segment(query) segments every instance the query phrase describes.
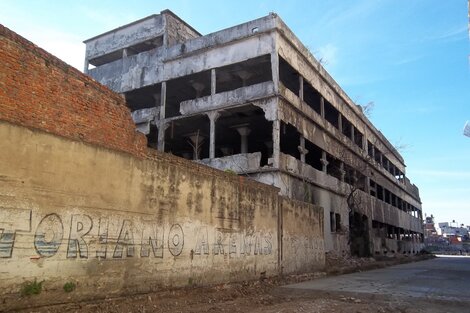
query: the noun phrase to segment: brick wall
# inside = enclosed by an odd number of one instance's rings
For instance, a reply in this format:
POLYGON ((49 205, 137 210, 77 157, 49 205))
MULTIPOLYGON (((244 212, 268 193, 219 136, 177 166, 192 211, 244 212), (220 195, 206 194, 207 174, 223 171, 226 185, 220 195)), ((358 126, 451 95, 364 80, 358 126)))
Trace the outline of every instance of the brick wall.
POLYGON ((62 136, 138 155, 142 155, 146 150, 146 137, 136 132, 135 127, 123 98, 77 70, 0 24, 0 119, 11 123, 42 130, 62 136))

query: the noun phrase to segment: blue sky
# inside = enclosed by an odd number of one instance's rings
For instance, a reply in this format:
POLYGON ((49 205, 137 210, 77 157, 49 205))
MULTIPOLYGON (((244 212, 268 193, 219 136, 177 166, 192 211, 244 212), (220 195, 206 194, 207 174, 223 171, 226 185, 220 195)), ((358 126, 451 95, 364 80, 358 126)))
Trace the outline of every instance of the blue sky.
POLYGON ((470 225, 470 138, 463 136, 462 131, 465 121, 470 120, 470 80, 468 22, 467 0, 353 0, 349 1, 327 0, 289 1, 274 0, 268 1, 155 1, 83 1, 0 0, 0 23, 13 30, 75 67, 82 69, 85 47, 82 41, 101 33, 168 8, 185 20, 203 34, 209 33, 275 12, 279 15, 300 39, 317 57, 323 59, 327 70, 354 101, 363 104, 373 101, 375 106, 370 119, 394 144, 406 146, 401 152, 407 164, 407 175, 420 189, 424 213, 434 215, 437 221, 453 221, 470 225))

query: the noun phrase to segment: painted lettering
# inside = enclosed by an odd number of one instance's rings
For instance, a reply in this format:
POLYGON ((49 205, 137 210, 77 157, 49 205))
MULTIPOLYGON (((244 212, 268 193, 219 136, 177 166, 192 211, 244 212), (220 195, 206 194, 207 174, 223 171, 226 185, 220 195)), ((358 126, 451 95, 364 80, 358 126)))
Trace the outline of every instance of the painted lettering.
POLYGON ((16 232, 31 232, 31 210, 24 209, 20 209, 6 208, 0 207, 0 209, 2 216, 2 220, 0 220, 0 258, 10 258, 12 257, 15 240, 16 236, 16 232))
POLYGON ((179 256, 182 252, 184 244, 184 235, 182 227, 178 224, 173 224, 175 225, 172 225, 169 232, 168 241, 168 248, 170 252, 173 256, 179 256))
POLYGON ((57 214, 53 213, 45 216, 39 223, 35 233, 34 240, 34 245, 37 252, 41 257, 50 257, 54 256, 57 252, 62 242, 64 233, 63 226, 61 219, 57 214))
POLYGON ((106 257, 107 252, 108 232, 109 222, 107 218, 101 218, 99 219, 98 228, 98 247, 96 251, 96 257, 105 259, 106 257))
POLYGON ((116 245, 113 256, 113 258, 122 258, 125 250, 126 257, 133 257, 135 253, 135 249, 134 238, 131 226, 131 220, 124 220, 122 225, 116 245))
POLYGON ((163 244, 164 240, 163 227, 158 227, 150 222, 144 222, 143 226, 140 256, 143 257, 150 257, 150 251, 152 251, 154 257, 163 258, 163 244))
POLYGON ((93 224, 92 219, 88 215, 74 214, 71 218, 70 231, 67 249, 67 258, 76 258, 78 254, 82 258, 88 258, 88 247, 83 237, 89 233, 92 228, 93 224))
POLYGON ((215 237, 215 241, 213 249, 213 254, 215 255, 219 255, 219 254, 223 255, 224 253, 224 246, 223 242, 224 240, 223 235, 220 231, 216 231, 215 237))
POLYGON ((208 255, 209 253, 209 249, 208 234, 207 227, 200 227, 197 232, 196 241, 196 246, 194 250, 196 255, 203 255, 201 254, 208 255))

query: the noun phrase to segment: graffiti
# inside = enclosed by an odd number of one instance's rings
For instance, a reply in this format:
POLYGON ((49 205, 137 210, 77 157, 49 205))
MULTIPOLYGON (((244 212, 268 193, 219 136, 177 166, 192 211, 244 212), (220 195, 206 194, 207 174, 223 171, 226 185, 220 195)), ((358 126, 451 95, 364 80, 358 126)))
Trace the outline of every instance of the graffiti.
POLYGON ((142 233, 142 239, 140 257, 150 257, 150 251, 152 251, 153 256, 156 258, 163 258, 163 252, 164 246, 163 248, 164 243, 163 227, 158 227, 150 222, 146 222, 148 223, 144 223, 142 233))
POLYGON ((31 210, 24 209, 20 209, 6 208, 0 207, 2 213, 2 217, 0 220, 0 258, 11 258, 12 256, 16 235, 16 232, 31 232, 31 210))
POLYGON ((131 227, 131 221, 127 220, 124 220, 118 237, 116 246, 114 251, 113 258, 122 258, 124 250, 126 250, 126 257, 134 257, 135 246, 133 233, 131 227))
POLYGON ((106 258, 108 238, 108 233, 109 223, 108 219, 104 218, 100 218, 99 220, 98 227, 98 246, 96 252, 96 257, 99 258, 106 258))
POLYGON ((194 249, 194 255, 210 255, 209 247, 212 246, 212 255, 228 255, 231 257, 257 255, 268 255, 272 254, 273 246, 273 238, 270 232, 263 234, 259 232, 251 234, 246 234, 242 232, 230 232, 226 233, 216 230, 214 232, 214 240, 212 245, 209 244, 208 239, 209 237, 207 227, 203 226, 197 230, 196 245, 194 249))
POLYGON ((183 249, 184 243, 184 234, 182 228, 179 224, 174 224, 170 229, 168 241, 168 248, 170 252, 173 256, 177 256, 180 255, 183 249))
POLYGON ((51 257, 56 254, 62 242, 64 234, 64 230, 63 225, 61 219, 56 213, 46 215, 38 225, 34 238, 34 246, 38 254, 42 257, 51 257))
POLYGON ((76 215, 76 214, 71 217, 70 229, 70 233, 68 242, 67 253, 67 258, 77 258, 77 251, 81 258, 88 258, 88 247, 83 237, 89 233, 92 229, 93 223, 92 219, 87 215, 76 215))
MULTIPOLYGON (((40 221, 35 228, 31 228, 33 217, 31 210, 17 209, 9 209, 0 207, 0 258, 12 258, 14 254, 14 247, 18 237, 17 233, 34 233, 33 245, 38 257, 49 258, 57 255, 64 256, 68 259, 87 259, 91 257, 102 259, 147 258, 163 258, 165 251, 174 257, 182 256, 185 245, 185 233, 183 227, 179 223, 172 224, 166 232, 163 225, 158 224, 152 215, 134 215, 124 219, 121 215, 93 217, 87 214, 70 214, 64 219, 56 213, 52 213, 36 217, 40 221), (58 253, 63 245, 65 251, 58 253)), ((201 226, 194 230, 195 236, 191 252, 191 257, 207 255, 237 257, 268 255, 273 254, 273 235, 269 232, 255 232, 231 231, 214 229, 209 232, 210 226, 201 226)), ((31 238, 27 236, 20 238, 31 238)))
POLYGON ((213 248, 213 254, 215 255, 219 255, 219 254, 223 255, 224 253, 224 245, 223 240, 224 242, 224 236, 221 232, 217 231, 215 236, 216 236, 215 242, 213 248))
POLYGON ((197 255, 209 255, 209 249, 208 234, 207 227, 200 227, 197 232, 196 241, 196 246, 194 250, 194 254, 197 255))

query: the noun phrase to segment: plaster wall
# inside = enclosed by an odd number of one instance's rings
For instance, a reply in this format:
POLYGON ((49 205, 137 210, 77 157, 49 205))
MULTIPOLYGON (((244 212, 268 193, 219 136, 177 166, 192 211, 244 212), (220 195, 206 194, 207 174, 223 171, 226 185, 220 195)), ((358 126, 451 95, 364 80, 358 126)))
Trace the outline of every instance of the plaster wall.
POLYGON ((168 155, 158 153, 143 159, 131 155, 54 136, 0 121, 0 229, 1 299, 7 309, 24 306, 17 296, 22 284, 32 280, 44 281, 45 292, 38 297, 28 299, 30 304, 50 303, 147 291, 168 286, 198 285, 251 279, 278 274, 281 269, 279 265, 279 210, 299 210, 308 215, 288 215, 287 225, 306 223, 313 228, 302 237, 310 250, 315 252, 315 259, 304 253, 304 257, 294 265, 289 263, 296 258, 290 255, 292 248, 286 243, 286 273, 324 266, 320 226, 323 218, 321 210, 311 205, 290 204, 290 200, 278 196, 278 189, 168 155), (61 287, 70 280, 79 286, 73 294, 65 294, 61 287))

